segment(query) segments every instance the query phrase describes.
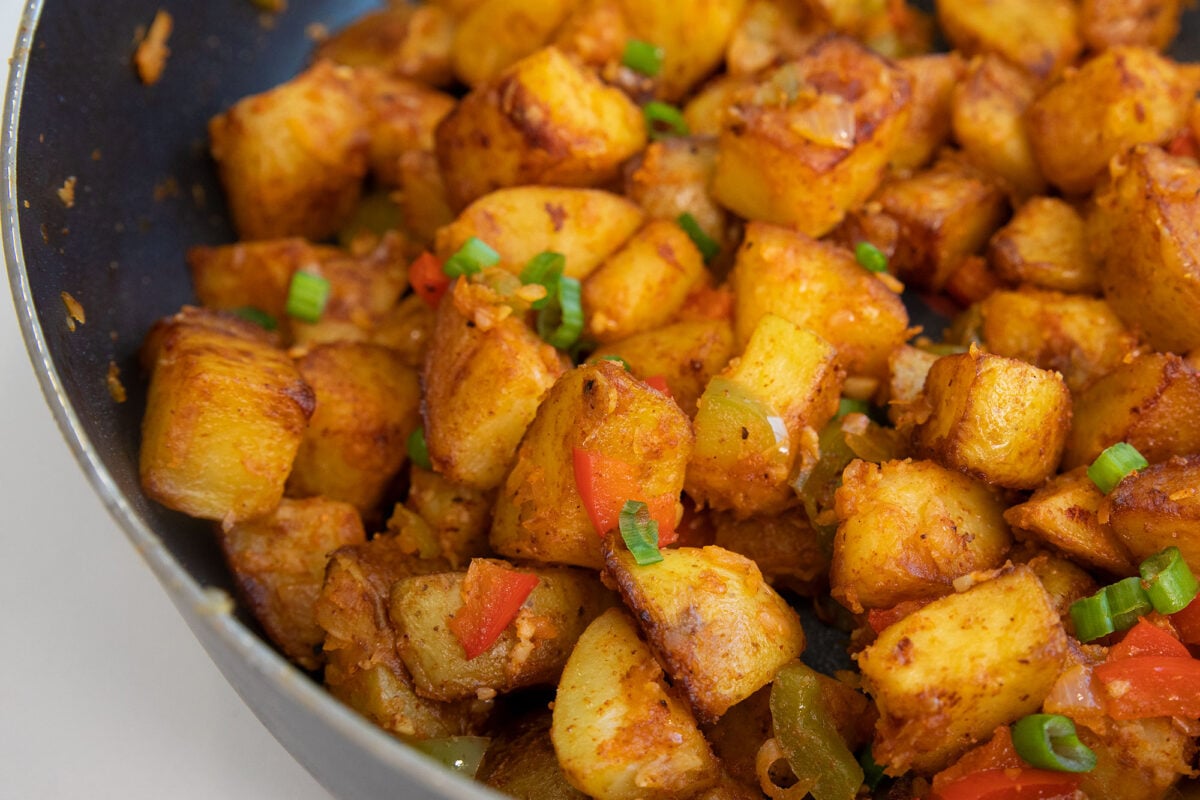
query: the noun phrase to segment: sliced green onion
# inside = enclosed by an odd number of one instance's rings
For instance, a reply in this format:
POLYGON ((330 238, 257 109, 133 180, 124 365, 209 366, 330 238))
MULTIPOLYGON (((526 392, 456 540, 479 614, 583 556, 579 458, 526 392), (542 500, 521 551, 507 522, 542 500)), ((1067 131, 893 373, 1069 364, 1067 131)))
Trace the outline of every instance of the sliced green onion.
POLYGON ((407 442, 407 451, 410 461, 417 466, 426 470, 432 470, 432 465, 428 450, 423 427, 418 427, 409 436, 407 442))
POLYGON ((579 280, 564 275, 556 284, 556 290, 553 294, 553 301, 539 312, 537 319, 537 330, 542 339, 558 349, 568 349, 578 340, 584 326, 584 317, 581 298, 581 285, 579 280))
POLYGON ((1154 609, 1163 614, 1173 614, 1188 606, 1196 596, 1200 588, 1200 584, 1183 558, 1180 551, 1177 547, 1172 546, 1144 560, 1139 567, 1142 588, 1144 588, 1154 609))
POLYGON ((836 415, 836 419, 841 419, 852 413, 857 413, 868 414, 870 410, 870 405, 866 401, 849 398, 842 398, 839 402, 839 407, 836 415))
POLYGON ((720 253, 720 246, 702 228, 690 212, 684 212, 677 217, 677 224, 686 232, 701 254, 706 264, 720 253))
POLYGON ((1079 773, 1091 771, 1097 764, 1096 754, 1079 740, 1074 723, 1066 716, 1054 714, 1032 714, 1020 720, 1011 727, 1013 746, 1021 758, 1032 766, 1055 771, 1079 773))
POLYGON ((598 360, 605 360, 617 362, 623 366, 627 372, 632 372, 631 368, 629 364, 625 359, 618 355, 612 354, 608 355, 600 356, 598 360))
POLYGON ((1082 642, 1089 642, 1103 637, 1115 631, 1109 607, 1107 591, 1102 589, 1092 595, 1074 602, 1069 608, 1069 613, 1074 624, 1077 638, 1082 642))
POLYGON ((665 54, 662 48, 645 41, 636 39, 629 39, 626 44, 622 59, 622 65, 649 77, 656 77, 661 71, 665 54))
POLYGON ((1120 631, 1130 628, 1143 616, 1154 610, 1146 590, 1142 588, 1140 577, 1130 577, 1105 587, 1104 591, 1107 596, 1109 611, 1115 630, 1120 631))
POLYGON ((867 241, 860 241, 855 248, 855 256, 859 264, 870 271, 879 273, 886 272, 888 268, 888 258, 879 248, 867 241))
POLYGON ((859 763, 862 768, 864 776, 864 782, 870 790, 874 791, 885 778, 884 768, 874 760, 871 746, 868 742, 868 744, 859 756, 859 763))
POLYGON ((466 240, 460 248, 446 260, 443 266, 443 271, 448 277, 455 278, 480 272, 483 268, 496 265, 500 260, 500 256, 495 250, 478 237, 472 236, 466 240))
POLYGON ((234 310, 233 313, 237 316, 245 320, 255 324, 268 331, 273 331, 277 329, 277 322, 274 317, 261 309, 253 306, 245 306, 234 310))
POLYGON ((330 294, 330 283, 326 278, 309 272, 297 271, 292 277, 286 302, 286 311, 288 315, 309 323, 316 323, 320 318, 324 310, 330 294))
POLYGON ((565 255, 552 251, 545 251, 536 255, 529 261, 520 274, 520 281, 524 284, 533 284, 542 285, 548 291, 546 296, 531 303, 531 309, 540 310, 549 304, 565 268, 565 255))
POLYGON ((1087 475, 1104 494, 1110 493, 1122 479, 1132 472, 1148 467, 1148 461, 1131 445, 1125 442, 1118 442, 1103 451, 1087 469, 1087 475))
POLYGON ((649 137, 655 140, 661 139, 671 136, 689 136, 690 130, 682 113, 676 106, 659 101, 650 101, 643 108, 643 112, 649 137))
POLYGON ((619 529, 621 536, 637 564, 642 566, 663 561, 663 557, 658 548, 658 523, 651 518, 647 504, 639 501, 625 501, 619 515, 619 529))

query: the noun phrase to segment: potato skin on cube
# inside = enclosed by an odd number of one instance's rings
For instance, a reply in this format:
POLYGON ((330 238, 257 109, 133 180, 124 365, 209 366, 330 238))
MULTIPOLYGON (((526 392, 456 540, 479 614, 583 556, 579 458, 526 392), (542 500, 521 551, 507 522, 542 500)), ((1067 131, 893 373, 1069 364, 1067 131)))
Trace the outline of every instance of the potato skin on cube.
POLYGON ((455 482, 482 490, 498 487, 508 472, 519 444, 544 395, 564 369, 557 354, 516 315, 500 316, 499 305, 483 293, 484 287, 457 280, 439 306, 422 377, 425 390, 423 410, 425 437, 433 469, 455 482))
POLYGON ((201 310, 185 308, 180 314, 163 321, 147 336, 147 347, 155 354, 142 429, 139 472, 146 495, 170 508, 199 518, 231 523, 262 516, 274 510, 282 499, 284 486, 315 404, 313 393, 285 353, 271 345, 262 330, 255 325, 201 310))
POLYGON ((1178 547, 1184 559, 1194 572, 1200 572, 1200 454, 1193 454, 1152 465, 1125 478, 1100 503, 1097 516, 1106 522, 1136 560, 1142 560, 1170 546, 1178 547))
POLYGON ((898 775, 909 769, 927 775, 944 767, 971 746, 989 736, 996 726, 1007 724, 1037 710, 1055 682, 1067 656, 1068 639, 1050 597, 1029 567, 1019 566, 999 576, 977 584, 966 591, 934 601, 883 630, 876 641, 857 656, 866 691, 873 697, 881 715, 872 749, 876 761, 898 775))
POLYGON ((353 82, 353 70, 322 60, 292 80, 266 92, 242 100, 209 122, 211 149, 239 237, 248 240, 301 236, 317 242, 333 234, 351 213, 360 196, 367 165, 368 118, 353 82))
POLYGON ((930 461, 890 461, 879 465, 855 459, 846 467, 835 495, 838 529, 834 541, 830 576, 831 594, 855 614, 870 608, 890 608, 903 601, 936 598, 953 592, 953 580, 963 575, 1000 566, 1012 543, 1003 515, 1003 505, 993 492, 982 483, 930 461))
POLYGON ((614 607, 599 617, 583 632, 562 673, 554 703, 551 736, 557 757, 570 783, 596 800, 668 800, 689 796, 716 782, 721 771, 688 706, 665 682, 663 672, 647 645, 641 640, 635 623, 626 611, 614 607))
POLYGON ((718 201, 742 217, 793 227, 817 238, 837 226, 847 211, 864 203, 880 184, 898 137, 907 123, 911 86, 907 74, 851 39, 834 36, 813 47, 803 58, 779 68, 763 89, 751 88, 739 93, 720 132, 718 161, 711 190, 718 201), (774 85, 794 78, 802 89, 792 102, 784 88, 774 85))
POLYGON ((1062 376, 1013 359, 983 353, 974 349, 969 353, 943 357, 933 364, 926 379, 924 400, 931 415, 914 430, 914 443, 918 452, 943 464, 995 485, 1014 489, 1035 488, 1058 469, 1072 418, 1072 398, 1062 376))
POLYGON ((436 132, 436 151, 451 207, 459 208, 496 189, 525 184, 572 186, 598 186, 616 178, 622 163, 646 146, 646 126, 639 108, 620 90, 605 85, 586 68, 576 65, 555 47, 546 47, 518 62, 495 79, 471 91, 439 125, 436 132))
POLYGON ((226 531, 218 527, 217 536, 227 563, 233 573, 240 596, 270 637, 292 661, 309 670, 316 670, 323 662, 321 648, 326 634, 315 619, 315 605, 323 584, 329 555, 340 547, 366 543, 361 517, 351 504, 320 497, 300 500, 284 499, 272 514, 249 521, 236 523, 226 531))
POLYGON ((514 558, 598 568, 602 567, 601 536, 594 530, 577 487, 573 465, 575 447, 629 464, 646 494, 642 501, 665 495, 677 497, 683 487, 686 465, 694 442, 689 420, 674 402, 634 377, 615 361, 601 360, 567 372, 548 393, 520 446, 515 463, 496 501, 490 540, 496 552, 514 558))
POLYGON ((805 635, 797 613, 766 583, 758 567, 746 557, 715 546, 700 548, 686 547, 662 549, 662 562, 639 566, 630 552, 612 536, 604 541, 605 567, 626 603, 639 620, 649 644, 673 681, 682 686, 699 721, 712 724, 728 709, 769 683, 779 668, 798 656, 805 647, 805 635))

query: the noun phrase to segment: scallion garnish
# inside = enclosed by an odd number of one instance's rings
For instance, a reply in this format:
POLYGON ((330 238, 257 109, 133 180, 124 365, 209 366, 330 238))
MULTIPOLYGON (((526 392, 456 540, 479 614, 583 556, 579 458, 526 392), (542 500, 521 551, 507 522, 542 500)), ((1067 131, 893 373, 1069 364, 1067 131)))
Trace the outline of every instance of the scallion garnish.
POLYGON ((309 323, 316 323, 320 318, 324 310, 330 294, 330 282, 322 276, 300 270, 294 273, 290 284, 285 308, 288 315, 309 323))
POLYGON ((1094 594, 1076 601, 1069 608, 1069 613, 1074 625, 1077 638, 1082 642, 1089 642, 1115 632, 1112 616, 1109 608, 1107 591, 1102 589, 1094 594))
POLYGON ((1145 590, 1154 609, 1163 614, 1172 614, 1182 610, 1190 604, 1200 589, 1200 584, 1183 558, 1179 549, 1174 545, 1144 560, 1140 566, 1141 586, 1145 590))
POLYGON ((547 292, 546 296, 531 303, 531 309, 539 310, 547 306, 550 302, 565 268, 565 255, 552 251, 545 251, 533 257, 526 265, 520 274, 520 279, 523 284, 533 284, 540 285, 546 288, 547 292))
POLYGON ((261 309, 253 306, 245 306, 234 310, 233 313, 237 316, 245 320, 255 324, 268 331, 273 331, 277 329, 277 322, 274 317, 261 309))
POLYGON ((720 246, 702 228, 690 212, 684 212, 677 217, 677 224, 684 230, 700 252, 705 263, 710 262, 720 251, 720 246))
POLYGON ((426 470, 431 470, 432 466, 428 450, 423 427, 418 427, 409 436, 407 442, 407 451, 410 461, 417 466, 426 470))
POLYGON ((579 279, 563 276, 555 283, 555 288, 551 295, 552 301, 539 312, 537 319, 538 333, 544 341, 559 349, 569 349, 579 338, 584 326, 584 316, 581 298, 581 285, 579 279))
POLYGON ((870 405, 866 401, 849 398, 841 398, 836 416, 837 419, 841 419, 851 413, 858 413, 867 414, 870 410, 870 405))
POLYGON ((624 367, 627 372, 631 371, 631 368, 629 364, 625 359, 618 355, 612 354, 600 356, 598 360, 605 360, 617 362, 624 367))
POLYGON ((650 77, 656 77, 661 71, 665 54, 662 48, 645 41, 636 39, 629 39, 626 44, 622 59, 622 64, 637 72, 650 77))
POLYGON ((649 137, 656 140, 672 136, 689 136, 690 130, 682 113, 677 107, 660 101, 650 101, 643 108, 643 112, 649 137))
POLYGON ((500 260, 500 255, 496 251, 480 238, 473 236, 466 240, 460 248, 446 260, 443 266, 443 271, 448 277, 455 278, 480 272, 483 268, 496 265, 500 260))
POLYGON ((1131 445, 1125 442, 1118 442, 1103 451, 1087 469, 1087 475, 1104 494, 1110 493, 1122 479, 1132 472, 1148 467, 1146 459, 1131 445))
POLYGON ((878 273, 887 272, 888 268, 888 258, 879 248, 867 241, 860 241, 855 248, 855 256, 858 263, 869 271, 878 273))
POLYGON ((1097 764, 1096 754, 1079 740, 1074 723, 1066 716, 1054 714, 1034 714, 1025 717, 1014 724, 1011 729, 1013 745, 1020 757, 1032 766, 1053 771, 1080 773, 1091 771, 1097 764))
POLYGON ((1128 630, 1143 616, 1153 610, 1153 606, 1138 577, 1130 577, 1109 585, 1104 590, 1107 596, 1109 609, 1114 629, 1118 631, 1128 630))
POLYGON ((626 545, 637 564, 642 566, 662 561, 663 557, 658 548, 658 523, 651 518, 647 504, 639 501, 625 501, 619 515, 619 530, 626 545))

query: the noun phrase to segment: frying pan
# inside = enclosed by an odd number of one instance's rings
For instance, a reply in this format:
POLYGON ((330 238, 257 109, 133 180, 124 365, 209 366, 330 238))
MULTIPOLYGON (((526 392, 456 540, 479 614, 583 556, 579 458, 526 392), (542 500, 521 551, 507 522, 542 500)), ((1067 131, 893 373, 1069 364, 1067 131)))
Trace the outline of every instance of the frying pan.
MULTIPOLYGON (((98 495, 156 574, 178 611, 237 692, 286 749, 338 798, 483 798, 500 796, 450 772, 388 736, 341 705, 265 643, 254 623, 238 611, 223 611, 207 589, 233 590, 208 525, 148 502, 138 486, 137 451, 145 385, 136 361, 136 351, 149 325, 194 299, 182 256, 188 245, 229 242, 234 238, 206 148, 205 122, 241 97, 266 90, 296 74, 307 63, 314 23, 335 29, 377 4, 368 0, 296 0, 268 26, 250 0, 28 0, 3 111, 3 240, 18 316, 34 366, 57 423, 98 495), (130 65, 133 31, 148 24, 160 7, 174 16, 170 58, 160 83, 147 88, 136 81, 130 65), (62 292, 75 298, 86 312, 87 324, 68 330, 62 292), (104 380, 111 363, 118 369, 129 400, 115 403, 104 380), (57 192, 72 175, 77 189, 70 209, 57 192)), ((1175 56, 1200 53, 1200 14, 1188 12, 1175 56)), ((836 655, 837 643, 817 637, 812 649, 836 655)))

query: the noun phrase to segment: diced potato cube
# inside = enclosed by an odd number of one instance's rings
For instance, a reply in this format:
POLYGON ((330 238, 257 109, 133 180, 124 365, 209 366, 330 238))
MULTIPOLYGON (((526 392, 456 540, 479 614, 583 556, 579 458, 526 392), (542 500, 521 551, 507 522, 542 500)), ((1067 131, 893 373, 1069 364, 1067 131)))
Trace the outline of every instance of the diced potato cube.
POLYGON ((1194 572, 1200 573, 1200 455, 1189 455, 1154 464, 1123 479, 1100 504, 1098 516, 1107 523, 1136 560, 1140 561, 1170 546, 1178 546, 1185 560, 1194 572))
POLYGON ((148 335, 147 342, 155 354, 143 421, 140 460, 140 480, 147 495, 168 507, 196 517, 231 523, 266 515, 278 507, 286 481, 315 404, 313 393, 285 353, 269 344, 258 326, 233 320, 212 320, 213 312, 186 311, 160 323, 160 329, 148 335))
POLYGON ((1035 197, 1023 204, 1008 223, 993 236, 988 253, 989 263, 1003 279, 1014 284, 1028 283, 1041 288, 1061 291, 1094 294, 1100 292, 1099 263, 1088 246, 1084 219, 1074 207, 1061 199, 1048 197, 1035 197))
POLYGON ((540 580, 513 620, 487 651, 468 661, 461 643, 447 624, 462 607, 464 573, 444 573, 403 578, 393 585, 388 613, 397 632, 397 651, 412 676, 418 695, 446 702, 474 697, 482 689, 501 693, 528 686, 554 684, 576 642, 588 624, 613 603, 614 599, 595 576, 581 570, 547 568, 533 571, 540 580))
POLYGON ((724 128, 727 112, 746 94, 747 90, 755 86, 755 80, 749 76, 720 75, 708 82, 688 100, 683 109, 685 121, 693 136, 708 137, 718 137, 724 128))
POLYGON ((847 466, 835 495, 838 529, 834 541, 830 580, 832 595, 855 614, 870 608, 890 608, 904 601, 936 598, 952 592, 953 580, 966 574, 1000 566, 1012 543, 999 498, 983 484, 929 461, 891 461, 878 465, 856 459, 847 466))
POLYGON ((717 781, 720 769, 688 706, 664 680, 663 672, 647 645, 640 639, 635 622, 625 611, 613 608, 596 619, 581 636, 564 669, 554 702, 551 736, 558 759, 571 784, 596 800, 668 800, 690 795, 717 781))
POLYGON ((913 439, 917 450, 954 469, 1008 489, 1034 488, 1055 472, 1062 456, 1072 416, 1072 397, 1060 374, 1045 371, 1021 361, 983 353, 973 349, 969 353, 943 357, 933 364, 926 379, 925 398, 931 416, 916 428, 913 439))
POLYGON ((491 739, 475 777, 476 780, 510 797, 543 798, 547 800, 587 800, 587 796, 579 792, 568 782, 556 755, 550 736, 552 720, 551 712, 546 708, 538 708, 518 718, 517 722, 505 724, 491 739))
POLYGON ((603 74, 621 61, 628 41, 632 36, 627 18, 619 0, 579 0, 568 13, 566 18, 555 32, 550 42, 567 54, 603 74))
POLYGON ((284 499, 275 511, 264 517, 235 524, 227 530, 218 530, 218 540, 235 579, 240 595, 269 636, 291 660, 308 670, 316 670, 323 662, 321 649, 326 633, 316 622, 315 607, 323 583, 330 554, 339 547, 366 543, 362 520, 353 506, 343 502, 317 497, 303 500, 284 499))
POLYGON ((658 80, 658 96, 672 102, 686 95, 691 88, 714 71, 722 61, 727 45, 747 0, 693 0, 686 9, 667 3, 648 3, 641 0, 619 0, 633 37, 652 43, 664 49, 664 60, 658 80))
POLYGON ((621 164, 646 145, 646 125, 640 109, 621 90, 604 85, 595 74, 571 61, 559 49, 549 46, 525 58, 467 95, 439 126, 436 135, 436 149, 451 206, 459 208, 496 189, 526 184, 569 186, 598 186, 617 178, 621 164))
POLYGON ((681 686, 701 722, 713 723, 728 709, 770 682, 779 668, 798 656, 804 650, 805 638, 797 613, 767 584, 752 560, 719 547, 663 549, 661 562, 640 566, 615 536, 605 540, 605 565, 626 603, 636 615, 649 642, 670 677, 681 686))
POLYGON ((822 36, 830 32, 830 25, 803 5, 782 0, 749 0, 727 46, 725 57, 727 73, 734 76, 755 76, 772 66, 799 58, 822 36))
POLYGON ((951 131, 951 113, 956 87, 962 79, 965 67, 962 57, 956 52, 914 56, 898 60, 898 64, 910 77, 912 88, 910 115, 905 129, 899 136, 891 157, 891 165, 897 169, 917 169, 925 166, 949 138, 951 131))
POLYGON ((1095 52, 1122 45, 1144 46, 1164 50, 1174 39, 1179 30, 1180 16, 1185 3, 1180 0, 1082 0, 1080 12, 1080 28, 1082 37, 1087 46, 1095 52))
POLYGON ((515 63, 538 50, 545 44, 575 4, 574 0, 481 0, 459 22, 454 33, 453 50, 453 65, 457 77, 468 86, 475 87, 493 79, 515 63))
POLYGON ((441 553, 455 569, 464 568, 471 558, 489 554, 488 538, 494 494, 453 483, 437 473, 414 466, 411 470, 409 492, 405 503, 429 525, 438 542, 441 553))
POLYGON ((382 345, 395 351, 408 366, 419 369, 424 365, 427 347, 434 327, 434 311, 425 300, 415 293, 404 298, 379 320, 369 339, 373 343, 382 345))
POLYGON ((1041 78, 1052 76, 1074 62, 1082 47, 1078 32, 1078 10, 1073 0, 1010 0, 1004 3, 997 3, 990 0, 956 0, 937 4, 938 20, 946 37, 955 48, 969 55, 980 53, 994 53, 1041 78))
POLYGON ((356 75, 365 107, 370 117, 369 131, 370 135, 369 158, 370 171, 376 180, 387 186, 403 186, 401 160, 405 153, 416 151, 432 152, 434 145, 434 132, 440 121, 452 111, 457 101, 450 95, 431 89, 420 83, 390 76, 368 69, 358 69, 356 75))
POLYGON ((714 545, 746 557, 753 561, 772 586, 811 596, 824 580, 829 568, 828 541, 815 530, 802 510, 797 509, 778 516, 741 519, 730 513, 715 513, 711 515, 715 533, 714 545))
POLYGON ((761 318, 742 355, 707 385, 693 424, 697 441, 688 466, 685 490, 699 504, 745 516, 779 513, 798 501, 789 481, 806 436, 815 443, 815 433, 835 414, 845 373, 836 363, 836 350, 821 337, 772 313, 761 318))
POLYGON ((434 153, 430 151, 405 151, 398 159, 396 179, 400 189, 398 197, 393 196, 399 206, 405 231, 425 249, 432 250, 438 230, 452 223, 455 217, 448 200, 445 185, 434 153))
POLYGON ((1029 567, 1016 567, 1004 575, 978 583, 968 590, 932 602, 883 630, 876 641, 857 656, 866 691, 874 698, 881 715, 872 751, 876 761, 898 775, 910 769, 926 775, 942 768, 975 743, 991 735, 993 730, 1038 710, 1056 680, 1067 653, 1068 639, 1049 596, 1029 567))
POLYGON ((353 67, 375 67, 395 76, 440 86, 449 84, 453 78, 450 61, 455 26, 452 15, 436 3, 414 4, 393 2, 387 8, 365 14, 321 43, 316 50, 316 59, 326 59, 353 67))
POLYGON ((1110 159, 1136 144, 1164 142, 1183 128, 1193 91, 1176 65, 1146 48, 1118 47, 1098 55, 1054 84, 1030 105, 1026 119, 1034 154, 1047 180, 1069 194, 1084 194, 1092 189, 1107 167, 1110 159))
POLYGON ((296 78, 262 94, 244 99, 209 122, 211 149, 239 237, 252 240, 300 236, 319 241, 337 231, 357 204, 367 167, 368 119, 353 82, 353 71, 322 60, 296 78))
POLYGON ((896 144, 907 123, 911 86, 907 74, 852 40, 835 36, 818 44, 802 58, 777 69, 763 82, 740 92, 721 129, 717 165, 711 189, 717 200, 742 217, 794 227, 813 237, 821 237, 839 223, 847 211, 862 205, 880 184, 896 144), (794 98, 788 88, 798 85, 794 98))
POLYGON ((1096 767, 1083 775, 1079 789, 1089 798, 1111 797, 1132 800, 1152 800, 1169 796, 1181 777, 1190 775, 1195 753, 1195 740, 1169 717, 1113 721, 1105 717, 1103 726, 1097 724, 1095 730, 1085 726, 1077 726, 1080 741, 1097 755, 1096 767))

